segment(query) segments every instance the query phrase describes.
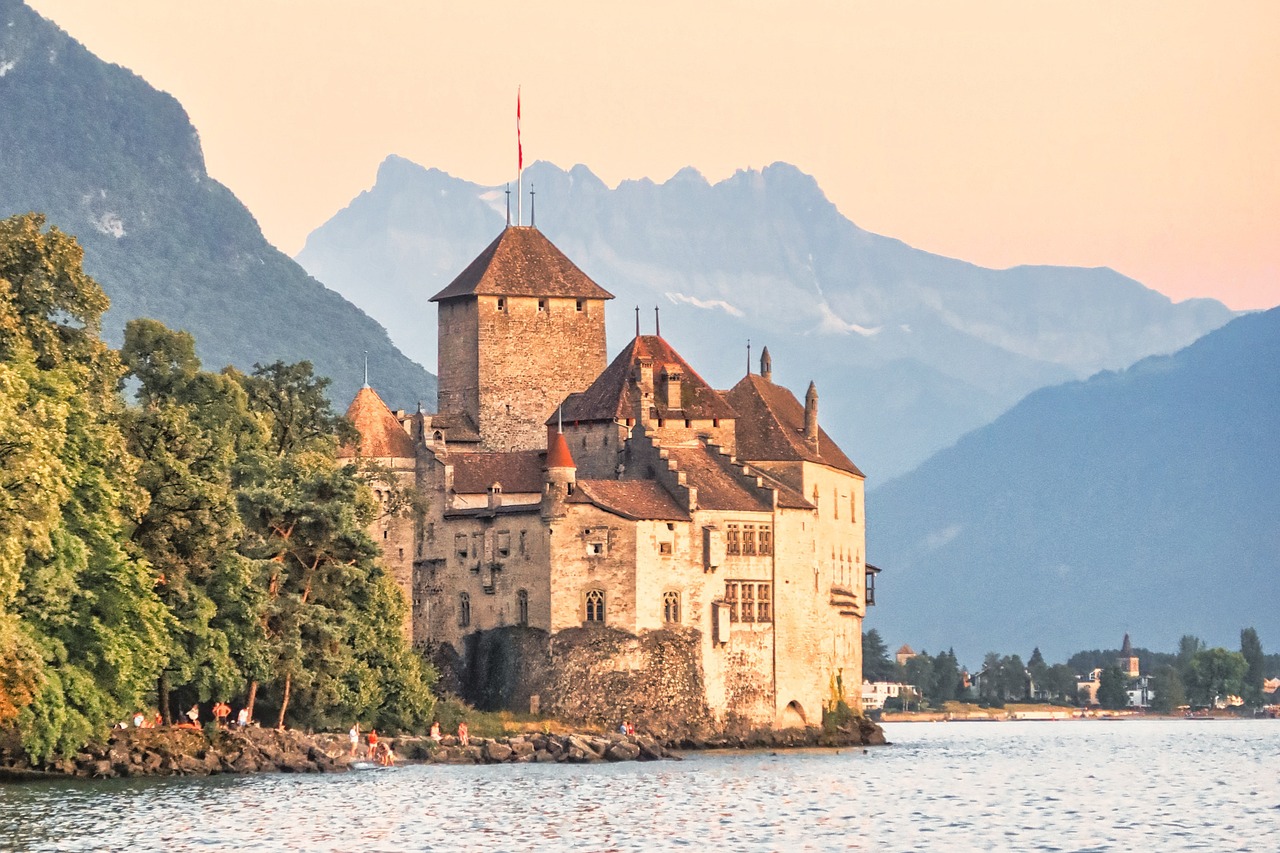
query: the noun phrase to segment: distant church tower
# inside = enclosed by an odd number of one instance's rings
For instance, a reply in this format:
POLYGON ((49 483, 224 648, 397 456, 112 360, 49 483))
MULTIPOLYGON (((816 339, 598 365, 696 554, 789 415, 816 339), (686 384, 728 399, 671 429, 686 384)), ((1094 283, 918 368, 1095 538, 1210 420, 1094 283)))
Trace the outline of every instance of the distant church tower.
POLYGON ((431 298, 438 307, 438 414, 469 422, 479 433, 480 449, 496 451, 544 449, 547 439, 545 424, 568 394, 585 390, 607 366, 604 307, 612 295, 595 283, 533 226, 508 226, 451 284, 431 298))
POLYGON ((1140 664, 1139 659, 1133 652, 1129 635, 1125 633, 1121 651, 1117 659, 1117 666, 1124 673, 1127 678, 1138 678, 1140 675, 1140 664))

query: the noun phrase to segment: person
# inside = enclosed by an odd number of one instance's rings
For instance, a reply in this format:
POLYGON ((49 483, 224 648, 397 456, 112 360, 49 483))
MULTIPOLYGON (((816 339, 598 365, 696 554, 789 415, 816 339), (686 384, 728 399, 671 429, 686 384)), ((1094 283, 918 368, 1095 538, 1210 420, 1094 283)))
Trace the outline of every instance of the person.
POLYGON ((229 715, 231 710, 230 705, 221 700, 213 705, 213 714, 215 721, 219 728, 225 727, 226 720, 229 715))
POLYGON ((152 727, 158 728, 164 726, 163 716, 158 710, 152 722, 152 727))
POLYGON ((459 722, 457 731, 457 735, 460 745, 464 747, 469 746, 469 729, 465 720, 459 722))
POLYGON ((379 738, 375 728, 370 730, 368 736, 369 758, 376 758, 378 754, 378 746, 379 738))
POLYGON ((394 766, 395 757, 392 749, 390 743, 384 742, 380 745, 382 750, 380 761, 382 765, 387 767, 394 766))
POLYGON ((355 757, 356 756, 360 738, 359 724, 358 722, 353 725, 349 731, 350 749, 350 756, 355 757))
POLYGON ((198 703, 192 706, 186 713, 186 715, 192 726, 198 726, 199 712, 198 703))
POLYGON ((133 724, 135 728, 144 728, 145 718, 142 712, 138 710, 133 717, 133 724))
POLYGON ((628 732, 628 722, 624 720, 619 726, 618 731, 621 734, 626 735, 628 732))
POLYGON ((249 720, 249 712, 247 706, 246 707, 242 707, 237 716, 237 726, 242 729, 248 726, 249 720))
POLYGON ((440 725, 438 720, 433 720, 430 728, 430 732, 429 736, 438 744, 442 739, 440 725))
POLYGON ((629 736, 634 736, 636 732, 634 726, 628 720, 626 723, 626 734, 629 736))

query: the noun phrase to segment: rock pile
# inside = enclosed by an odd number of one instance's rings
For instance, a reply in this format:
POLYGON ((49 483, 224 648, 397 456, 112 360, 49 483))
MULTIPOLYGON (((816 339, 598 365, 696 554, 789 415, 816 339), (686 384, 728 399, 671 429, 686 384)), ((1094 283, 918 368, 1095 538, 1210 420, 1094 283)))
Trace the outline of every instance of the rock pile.
POLYGON ((468 746, 462 746, 456 737, 444 737, 438 745, 429 739, 401 738, 396 747, 400 756, 437 763, 460 764, 525 763, 586 763, 606 761, 610 762, 675 758, 662 744, 648 736, 616 733, 605 736, 586 734, 539 734, 514 735, 494 739, 472 738, 468 746))

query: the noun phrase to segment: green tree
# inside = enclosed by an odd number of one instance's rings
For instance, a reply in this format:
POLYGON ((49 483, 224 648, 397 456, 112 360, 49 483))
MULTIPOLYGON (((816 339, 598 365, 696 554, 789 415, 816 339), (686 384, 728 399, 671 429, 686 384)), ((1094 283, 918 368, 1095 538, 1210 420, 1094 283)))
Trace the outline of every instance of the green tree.
POLYGON ((929 691, 930 702, 940 705, 945 702, 955 700, 959 691, 961 679, 959 663, 952 649, 935 656, 932 663, 933 675, 929 691))
POLYGON ((1265 676, 1265 656, 1261 642, 1256 630, 1250 627, 1241 631, 1241 653, 1248 665, 1244 674, 1241 696, 1248 707, 1255 708, 1262 706, 1262 687, 1265 676))
POLYGON ((1029 681, 1026 668, 1018 654, 1004 657, 1001 661, 1000 675, 1000 684, 1001 698, 1007 700, 1023 700, 1029 697, 1029 681))
POLYGON ((1205 643, 1199 638, 1193 635, 1184 635, 1180 638, 1175 661, 1175 665, 1184 684, 1188 683, 1191 677, 1191 668, 1194 657, 1200 652, 1206 649, 1205 643))
POLYGON ((895 663, 889 656, 887 647, 878 631, 874 628, 863 633, 863 678, 867 681, 887 681, 892 680, 895 674, 895 663))
POLYGON ((1248 664, 1242 654, 1221 648, 1212 648, 1196 652, 1190 664, 1190 675, 1186 684, 1190 697, 1194 703, 1202 705, 1213 705, 1231 695, 1240 695, 1248 664))
POLYGON ((0 528, 6 532, 0 565, 0 633, 16 639, 0 656, 0 677, 27 752, 38 761, 70 752, 139 705, 165 662, 166 611, 156 597, 150 568, 123 548, 125 523, 145 505, 146 497, 131 485, 135 466, 120 429, 121 402, 116 389, 122 373, 118 357, 99 339, 100 320, 108 302, 100 287, 82 271, 82 250, 72 237, 46 227, 42 216, 31 214, 0 221, 0 416, 20 427, 0 433, 0 459, 7 495, 0 507, 0 528))
POLYGON ((125 423, 130 449, 138 459, 137 482, 150 499, 131 530, 130 546, 154 568, 157 594, 170 612, 169 662, 156 689, 164 719, 170 719, 170 689, 182 690, 181 702, 240 696, 250 677, 265 675, 264 634, 256 614, 261 608, 254 564, 237 551, 244 533, 236 502, 235 473, 245 447, 258 449, 266 438, 248 409, 246 392, 233 377, 202 372, 190 334, 169 330, 157 321, 142 319, 127 323, 121 356, 130 376, 138 380, 138 407, 126 412, 125 423))
POLYGON ((1152 708, 1159 713, 1166 714, 1176 713, 1179 707, 1187 704, 1184 685, 1176 667, 1168 664, 1156 670, 1152 677, 1152 683, 1154 696, 1152 700, 1152 708))
POLYGON ((1047 693, 1051 693, 1047 681, 1049 667, 1045 661, 1038 647, 1035 647, 1026 667, 1035 689, 1047 693))
POLYGON ((1117 710, 1126 708, 1129 704, 1129 697, 1127 691, 1127 680, 1123 672, 1117 666, 1111 666, 1103 669, 1100 675, 1097 696, 1098 703, 1103 708, 1109 710, 1117 710))
POLYGON ((1043 678, 1043 687, 1054 699, 1072 703, 1078 702, 1077 693, 1077 675, 1071 667, 1065 664, 1056 664, 1048 668, 1043 678))
POLYGON ((931 689, 933 684, 934 674, 933 659, 925 651, 921 652, 907 660, 904 666, 904 675, 906 683, 911 684, 915 689, 918 695, 932 701, 931 689))

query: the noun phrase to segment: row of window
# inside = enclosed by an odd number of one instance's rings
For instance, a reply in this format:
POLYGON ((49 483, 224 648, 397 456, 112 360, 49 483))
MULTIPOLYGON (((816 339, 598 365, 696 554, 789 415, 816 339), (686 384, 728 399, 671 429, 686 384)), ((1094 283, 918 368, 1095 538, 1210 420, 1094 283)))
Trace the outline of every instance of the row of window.
MULTIPOLYGON (((455 552, 459 559, 478 559, 483 556, 485 548, 485 535, 479 531, 471 534, 459 533, 455 534, 455 552)), ((500 530, 495 533, 493 540, 493 559, 504 559, 510 556, 512 552, 512 539, 510 531, 500 530)), ((520 556, 527 557, 527 538, 526 531, 519 531, 518 544, 518 552, 520 556)))
MULTIPOLYGON (((770 582, 748 581, 726 581, 724 600, 729 608, 730 622, 757 623, 768 623, 772 621, 772 587, 770 582)), ((585 591, 583 599, 583 617, 585 622, 603 624, 606 620, 606 599, 604 590, 596 588, 585 591)), ((663 622, 670 624, 680 624, 682 617, 681 594, 677 591, 669 590, 662 593, 663 622)), ((521 589, 517 591, 517 625, 524 626, 529 625, 529 598, 527 590, 521 589)), ((470 595, 464 592, 459 594, 459 626, 465 628, 471 626, 471 604, 470 595)))
POLYGON ((772 621, 772 588, 770 582, 742 581, 726 581, 724 601, 728 605, 730 622, 752 622, 767 623, 772 621))
MULTIPOLYGON (((497 297, 497 310, 505 312, 507 309, 507 302, 506 297, 497 297)), ((547 311, 547 299, 539 298, 537 302, 537 312, 543 312, 547 311)), ((585 303, 583 299, 577 299, 575 302, 575 311, 580 313, 584 311, 585 307, 585 303)))
MULTIPOLYGON (((849 511, 848 513, 850 521, 856 523, 857 519, 857 503, 856 494, 852 493, 849 496, 849 511)), ((832 502, 833 518, 840 519, 840 498, 838 489, 833 489, 832 496, 832 502)), ((812 502, 815 508, 820 508, 820 493, 819 489, 815 484, 812 495, 812 502)))
POLYGON ((726 528, 726 554, 733 556, 766 556, 773 554, 773 546, 771 525, 765 524, 751 524, 727 523, 726 528))

